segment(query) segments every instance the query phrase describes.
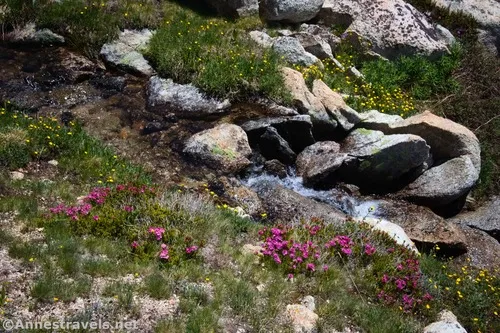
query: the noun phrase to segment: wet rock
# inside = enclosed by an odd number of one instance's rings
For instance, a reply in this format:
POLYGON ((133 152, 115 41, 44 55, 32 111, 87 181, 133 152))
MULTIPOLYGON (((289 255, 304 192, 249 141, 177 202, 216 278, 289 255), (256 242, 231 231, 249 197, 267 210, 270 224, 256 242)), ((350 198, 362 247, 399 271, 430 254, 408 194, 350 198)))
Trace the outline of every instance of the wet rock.
POLYGON ((266 33, 261 31, 251 31, 249 34, 250 38, 254 41, 260 46, 264 48, 269 48, 273 45, 275 38, 271 37, 266 33))
POLYGON ((36 59, 27 59, 23 64, 21 70, 24 72, 29 73, 33 73, 37 72, 41 69, 42 65, 42 63, 40 59, 34 58, 36 59))
POLYGON ((309 90, 301 73, 292 69, 284 67, 283 72, 284 80, 286 88, 291 92, 294 104, 302 113, 306 113, 310 115, 313 126, 312 131, 315 138, 319 140, 325 140, 330 139, 334 136, 334 132, 337 126, 337 122, 333 116, 327 112, 320 99, 313 95, 309 90))
POLYGON ((445 310, 439 313, 439 321, 432 323, 424 328, 424 333, 467 333, 467 331, 462 327, 458 321, 456 316, 450 311, 445 310))
POLYGON ((260 151, 266 159, 276 159, 283 163, 287 165, 293 164, 297 156, 286 141, 280 136, 277 130, 273 127, 267 127, 266 131, 261 135, 259 142, 260 151))
POLYGON ((323 185, 328 182, 329 177, 333 175, 341 166, 347 155, 340 153, 340 146, 338 143, 331 141, 324 141, 322 142, 318 142, 304 149, 299 155, 296 162, 298 175, 303 176, 303 181, 305 186, 323 185))
POLYGON ((422 113, 390 125, 386 133, 391 134, 405 133, 417 135, 423 138, 431 147, 431 153, 436 161, 440 160, 445 161, 457 157, 468 155, 470 158, 479 175, 481 162, 479 141, 472 131, 461 125, 450 120, 435 115, 428 111, 422 113))
POLYGON ((93 78, 97 74, 103 72, 105 69, 102 64, 96 63, 85 57, 79 54, 72 52, 60 51, 60 64, 55 65, 54 71, 57 73, 61 73, 67 83, 79 83, 87 80, 93 78))
POLYGON ((148 108, 153 112, 161 114, 173 113, 181 118, 204 118, 210 116, 214 116, 222 114, 226 112, 230 106, 229 100, 221 101, 208 97, 197 88, 191 84, 184 85, 175 83, 170 79, 165 79, 155 76, 150 78, 147 91, 147 98, 148 108))
POLYGON ((315 141, 311 132, 312 126, 311 117, 307 115, 300 115, 296 116, 286 117, 262 118, 257 120, 248 121, 240 126, 248 133, 248 135, 251 143, 256 142, 257 144, 259 139, 269 126, 276 128, 281 137, 285 139, 296 153, 301 151, 306 147, 314 143, 315 141))
POLYGON ((326 0, 318 16, 320 22, 328 26, 334 24, 343 24, 349 26, 347 30, 354 32, 371 42, 372 50, 388 58, 394 58, 398 56, 419 53, 436 56, 448 53, 447 41, 443 39, 434 26, 428 21, 426 17, 412 6, 401 0, 366 1, 360 0, 346 0, 342 1, 326 0))
POLYGON ((423 139, 417 136, 409 134, 385 135, 379 131, 374 131, 363 129, 355 129, 341 144, 341 152, 348 155, 339 171, 342 178, 357 185, 371 187, 382 186, 386 188, 403 180, 404 176, 413 171, 429 159, 429 147, 423 139))
POLYGON ((259 9, 259 5, 258 0, 204 0, 209 4, 221 15, 231 17, 242 17, 249 16, 257 14, 259 9))
POLYGON ((417 203, 433 207, 443 206, 451 203, 458 199, 467 195, 478 179, 479 175, 469 156, 461 156, 447 161, 426 171, 413 182, 397 193, 398 197, 413 201, 417 203))
POLYGON ((397 115, 390 115, 380 112, 376 110, 372 110, 360 114, 361 120, 357 125, 357 127, 373 130, 381 131, 385 133, 389 132, 390 126, 395 123, 403 121, 403 118, 397 115))
POLYGON ((494 197, 488 202, 479 208, 477 210, 460 214, 448 220, 449 222, 467 226, 481 230, 487 233, 499 241, 500 241, 500 197, 494 197))
POLYGON ((284 164, 277 160, 269 160, 264 163, 264 170, 268 173, 272 175, 276 176, 280 178, 284 178, 288 176, 287 172, 286 167, 284 164))
POLYGON ((162 131, 163 130, 167 127, 166 126, 158 121, 154 121, 147 123, 141 130, 141 135, 146 135, 162 131))
POLYGON ((64 37, 55 33, 48 29, 37 30, 35 23, 30 23, 25 26, 19 29, 14 29, 12 32, 8 33, 4 36, 4 40, 13 43, 19 44, 44 45, 60 45, 65 43, 64 37))
POLYGON ((99 89, 104 90, 115 92, 122 92, 124 89, 126 85, 126 80, 124 77, 120 76, 104 76, 96 78, 90 80, 90 83, 95 87, 99 89))
POLYGON ((266 21, 282 21, 290 23, 299 23, 309 21, 317 15, 323 4, 324 0, 262 0, 259 5, 259 10, 261 18, 266 21))
POLYGON ((292 37, 296 38, 304 48, 306 52, 308 52, 312 54, 321 60, 333 58, 332 50, 330 45, 320 37, 306 32, 301 32, 297 33, 293 33, 292 37))
POLYGON ((319 316, 311 310, 305 306, 301 304, 286 305, 286 313, 287 317, 291 322, 295 333, 314 333, 318 332, 316 323, 319 319, 319 316))
POLYGON ((345 222, 346 215, 332 206, 325 204, 303 196, 282 186, 266 180, 262 180, 252 184, 252 187, 257 193, 263 202, 264 208, 268 215, 268 218, 273 221, 278 220, 288 223, 292 223, 301 219, 310 220, 313 216, 322 219, 329 223, 337 224, 345 222))
POLYGON ((197 133, 187 140, 185 147, 183 150, 184 153, 194 160, 210 167, 223 173, 234 173, 242 170, 251 164, 247 157, 251 155, 252 151, 249 145, 246 133, 238 126, 231 124, 222 124, 213 128, 197 133))
POLYGON ((108 63, 116 67, 135 74, 148 77, 152 76, 154 72, 153 68, 149 65, 148 61, 144 58, 141 52, 146 48, 153 34, 149 29, 143 29, 142 31, 126 30, 120 33, 118 40, 103 45, 100 52, 101 57, 108 63))
POLYGON ((317 64, 321 67, 322 65, 317 57, 310 53, 306 51, 299 41, 299 40, 293 37, 283 36, 285 37, 277 37, 273 44, 272 49, 278 54, 283 57, 288 62, 294 64, 306 66, 311 66, 317 64))
POLYGON ((312 93, 323 105, 327 111, 338 123, 344 130, 351 130, 361 119, 360 115, 346 104, 341 95, 335 92, 331 89, 321 80, 315 80, 313 83, 312 93))

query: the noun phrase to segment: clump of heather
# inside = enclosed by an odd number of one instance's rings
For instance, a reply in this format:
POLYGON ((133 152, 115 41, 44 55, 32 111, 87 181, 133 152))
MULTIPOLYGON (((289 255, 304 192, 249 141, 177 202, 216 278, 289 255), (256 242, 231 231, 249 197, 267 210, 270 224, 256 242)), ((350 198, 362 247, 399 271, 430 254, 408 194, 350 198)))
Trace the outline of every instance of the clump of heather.
POLYGON ((99 187, 95 188, 75 205, 68 205, 61 204, 50 209, 45 223, 66 223, 73 232, 78 235, 89 235, 123 240, 129 244, 131 254, 135 256, 149 258, 157 260, 162 264, 174 264, 183 259, 191 259, 196 258, 203 241, 196 242, 192 236, 181 231, 180 227, 184 224, 196 222, 191 220, 181 209, 174 210, 161 204, 163 194, 159 194, 155 188, 144 185, 139 186, 131 185, 118 185, 114 187, 99 187))
POLYGON ((343 226, 328 225, 318 220, 314 220, 310 223, 292 227, 280 225, 273 227, 261 229, 258 233, 263 246, 262 254, 266 260, 283 268, 288 279, 294 279, 299 273, 309 277, 318 274, 328 274, 331 269, 345 269, 354 274, 361 274, 372 281, 363 292, 371 294, 374 299, 389 305, 395 305, 405 312, 415 312, 426 307, 433 298, 427 291, 423 279, 417 254, 410 250, 397 244, 388 236, 380 232, 373 232, 368 225, 353 223, 348 223, 343 226))

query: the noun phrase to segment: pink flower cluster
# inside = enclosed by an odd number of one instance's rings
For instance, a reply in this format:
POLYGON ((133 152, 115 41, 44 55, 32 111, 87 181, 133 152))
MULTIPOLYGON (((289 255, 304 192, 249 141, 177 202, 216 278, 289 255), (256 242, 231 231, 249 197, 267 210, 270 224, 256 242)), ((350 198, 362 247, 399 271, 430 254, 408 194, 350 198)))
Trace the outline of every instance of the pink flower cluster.
POLYGON ((160 227, 150 227, 148 230, 148 232, 155 235, 155 236, 158 241, 162 239, 163 237, 164 232, 165 234, 165 229, 160 227))
POLYGON ((185 249, 186 254, 190 254, 194 253, 198 250, 198 246, 192 245, 194 246, 190 246, 185 249))
POLYGON ((170 258, 169 255, 168 246, 165 244, 161 244, 161 250, 159 256, 160 259, 167 260, 170 258))
POLYGON ((266 228, 260 231, 260 235, 264 237, 264 243, 263 255, 273 258, 274 262, 281 265, 285 260, 293 271, 304 266, 307 271, 315 271, 316 263, 314 263, 321 255, 318 246, 311 241, 307 241, 303 243, 297 242, 293 240, 286 240, 285 237, 288 230, 285 228, 273 228, 268 232, 266 228), (266 232, 267 233, 271 234, 267 237, 265 237, 266 232))
POLYGON ((404 311, 409 312, 424 301, 428 301, 432 299, 432 297, 429 293, 425 293, 423 296, 419 296, 422 290, 421 285, 422 274, 420 268, 419 259, 409 258, 395 265, 393 275, 384 274, 381 279, 381 290, 378 295, 378 298, 385 303, 390 304, 399 300, 404 311))
POLYGON ((329 249, 330 248, 340 247, 340 251, 346 255, 348 255, 348 256, 352 254, 352 247, 354 244, 350 237, 342 235, 335 237, 331 240, 325 244, 325 248, 329 249))

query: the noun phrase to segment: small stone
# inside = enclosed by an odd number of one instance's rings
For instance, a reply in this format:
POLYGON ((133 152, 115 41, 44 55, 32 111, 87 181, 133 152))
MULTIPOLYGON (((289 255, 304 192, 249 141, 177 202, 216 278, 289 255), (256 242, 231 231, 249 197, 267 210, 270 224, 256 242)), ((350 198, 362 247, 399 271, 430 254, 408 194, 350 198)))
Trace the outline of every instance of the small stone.
POLYGON ((52 165, 53 166, 58 166, 58 161, 54 160, 50 160, 49 162, 48 160, 48 164, 52 165))
POLYGON ((10 172, 10 176, 12 180, 20 180, 24 179, 25 175, 24 173, 17 171, 12 171, 14 172, 10 172))
POLYGON ((245 255, 251 255, 262 256, 262 251, 265 249, 260 245, 246 244, 244 245, 243 246, 241 252, 245 255))
POLYGON ((303 305, 297 304, 293 304, 291 305, 287 305, 286 310, 287 316, 291 322, 296 333, 313 333, 317 332, 317 328, 316 323, 320 317, 318 315, 303 305))

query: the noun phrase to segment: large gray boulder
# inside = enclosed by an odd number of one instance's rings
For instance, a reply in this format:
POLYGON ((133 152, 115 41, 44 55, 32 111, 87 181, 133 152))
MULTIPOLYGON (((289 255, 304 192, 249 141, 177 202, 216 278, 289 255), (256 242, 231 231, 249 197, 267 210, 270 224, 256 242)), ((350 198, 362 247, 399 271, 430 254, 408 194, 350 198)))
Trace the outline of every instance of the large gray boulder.
POLYGON ((347 137, 341 144, 341 152, 348 155, 339 171, 342 178, 357 185, 370 187, 375 186, 388 186, 400 182, 403 177, 413 173, 417 170, 428 160, 430 148, 422 138, 418 136, 409 134, 385 135, 382 132, 363 129, 356 129, 350 133, 347 137))
POLYGON ((154 75, 154 70, 149 64, 147 60, 143 57, 142 53, 146 48, 153 34, 149 29, 144 29, 140 31, 132 30, 125 30, 121 32, 118 39, 112 42, 104 44, 101 49, 100 54, 104 61, 111 65, 126 71, 143 76, 149 77, 154 75))
POLYGON ((261 0, 260 3, 259 10, 261 18, 266 21, 282 21, 290 23, 300 23, 308 21, 314 18, 320 10, 325 0, 261 0))
POLYGON ((220 15, 232 17, 239 17, 250 16, 258 13, 259 5, 257 0, 205 0, 208 4, 215 8, 220 15))
POLYGON ((346 104, 341 95, 331 89, 321 80, 315 80, 313 83, 312 93, 322 104, 332 118, 335 119, 342 128, 347 131, 352 129, 361 120, 361 116, 353 109, 346 104))
POLYGON ((297 174, 303 177, 304 186, 313 186, 323 183, 339 169, 347 155, 340 153, 340 145, 333 141, 322 141, 308 147, 301 152, 297 158, 296 164, 297 168, 297 174))
POLYGON ((173 113, 182 118, 201 118, 219 115, 227 111, 230 106, 229 100, 221 101, 208 97, 197 88, 191 84, 184 85, 175 83, 170 79, 163 79, 157 76, 150 78, 147 91, 147 98, 148 108, 152 111, 161 114, 173 113))
POLYGON ((287 36, 283 36, 275 39, 275 40, 272 46, 273 50, 278 54, 284 57, 286 61, 292 64, 296 64, 306 66, 311 66, 318 63, 318 66, 322 66, 320 60, 315 56, 304 49, 299 40, 293 37, 287 36))
POLYGON ((481 167, 480 146, 479 141, 472 131, 461 125, 450 120, 435 115, 428 111, 422 113, 398 122, 391 123, 384 132, 388 134, 398 134, 407 133, 417 135, 423 138, 431 147, 431 153, 436 161, 445 161, 457 157, 468 155, 473 164, 478 176, 481 167))
POLYGON ((409 200, 432 207, 444 206, 466 195, 475 184, 479 176, 479 174, 468 154, 447 161, 426 171, 413 182, 397 193, 397 196, 409 200))
POLYGON ((222 173, 234 173, 242 170, 251 164, 247 157, 251 155, 252 151, 249 145, 247 135, 239 126, 232 124, 222 124, 213 128, 197 133, 187 140, 183 152, 190 158, 199 163, 204 164, 222 173))
POLYGON ((454 0, 435 0, 436 4, 443 7, 448 8, 454 11, 461 11, 471 15, 485 28, 493 32, 498 37, 500 37, 500 2, 497 0, 462 0, 458 1, 454 0))
POLYGON ((337 124, 335 115, 328 113, 322 101, 310 92, 301 73, 290 68, 286 67, 282 69, 285 87, 290 91, 294 104, 300 112, 310 114, 313 125, 313 133, 315 138, 319 140, 325 140, 333 137, 337 124))
POLYGON ((371 50, 387 58, 393 58, 398 56, 418 53, 428 55, 440 55, 448 52, 448 43, 446 38, 428 21, 426 17, 412 6, 401 0, 380 0, 376 1, 358 0, 326 0, 318 16, 321 22, 326 25, 339 24, 349 24, 348 31, 352 31, 361 36, 372 44, 371 50))

